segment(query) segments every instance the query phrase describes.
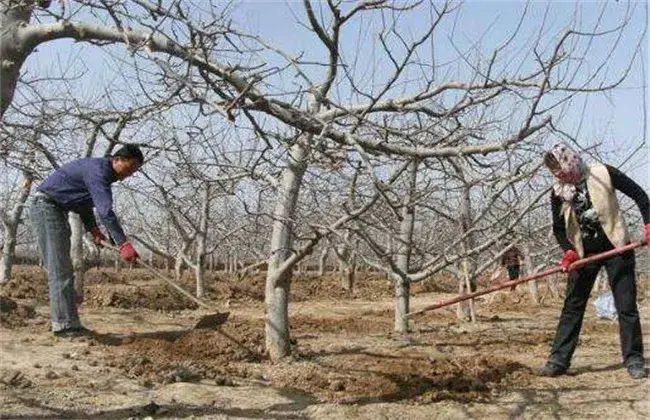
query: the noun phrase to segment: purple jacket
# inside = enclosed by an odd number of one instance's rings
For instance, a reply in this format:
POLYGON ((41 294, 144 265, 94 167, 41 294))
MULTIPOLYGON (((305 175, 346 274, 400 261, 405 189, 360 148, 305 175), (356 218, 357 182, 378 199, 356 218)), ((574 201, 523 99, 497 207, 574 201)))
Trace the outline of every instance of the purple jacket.
POLYGON ((112 158, 84 158, 66 164, 49 175, 37 189, 47 195, 66 211, 71 211, 79 214, 85 227, 89 231, 97 225, 93 211, 94 207, 112 239, 119 245, 126 243, 126 237, 120 224, 112 208, 113 202, 111 184, 117 180, 112 168, 112 158))

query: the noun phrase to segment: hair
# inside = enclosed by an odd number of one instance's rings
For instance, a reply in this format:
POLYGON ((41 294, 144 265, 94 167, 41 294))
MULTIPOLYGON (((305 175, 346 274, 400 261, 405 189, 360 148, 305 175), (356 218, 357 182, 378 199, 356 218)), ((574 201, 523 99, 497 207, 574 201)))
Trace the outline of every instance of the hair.
POLYGON ((144 161, 144 157, 142 152, 138 146, 131 144, 126 144, 119 149, 113 154, 113 158, 134 159, 138 161, 141 166, 144 161))
POLYGON ((558 170, 560 169, 560 165, 557 159, 553 153, 549 151, 545 154, 543 159, 545 166, 551 170, 558 170))

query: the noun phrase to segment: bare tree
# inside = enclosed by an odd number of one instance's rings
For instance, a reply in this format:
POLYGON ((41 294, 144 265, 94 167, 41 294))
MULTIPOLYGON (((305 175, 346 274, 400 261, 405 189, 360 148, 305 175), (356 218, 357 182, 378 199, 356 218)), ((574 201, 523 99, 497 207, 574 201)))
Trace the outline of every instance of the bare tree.
POLYGON ((17 240, 18 229, 22 219, 24 208, 32 186, 33 175, 27 171, 23 171, 23 182, 17 198, 13 202, 13 206, 10 211, 5 211, 0 208, 0 217, 2 222, 4 237, 2 248, 2 255, 0 259, 0 284, 9 281, 12 275, 12 270, 17 240))
MULTIPOLYGON (((119 44, 129 49, 135 75, 133 83, 143 91, 141 100, 198 106, 202 115, 217 115, 242 130, 248 130, 270 149, 279 146, 270 162, 266 154, 248 175, 255 178, 274 165, 275 194, 266 290, 267 314, 267 348, 274 359, 289 354, 288 300, 292 268, 314 250, 324 236, 337 235, 374 206, 381 206, 386 214, 396 214, 403 192, 393 191, 380 180, 381 168, 374 166, 373 158, 386 163, 389 174, 400 173, 400 163, 417 159, 425 164, 453 159, 463 159, 471 169, 512 153, 530 154, 537 136, 548 132, 563 133, 562 112, 579 95, 615 89, 625 78, 638 50, 614 76, 606 68, 607 57, 624 42, 641 43, 644 35, 627 36, 634 5, 620 12, 620 24, 610 29, 600 20, 588 30, 575 18, 562 30, 548 35, 544 22, 533 22, 524 4, 520 20, 509 27, 506 39, 487 52, 479 42, 468 47, 455 40, 454 23, 463 8, 455 3, 367 1, 355 3, 303 1, 303 25, 324 52, 308 59, 290 53, 258 35, 241 29, 231 18, 231 8, 218 2, 203 2, 200 14, 191 2, 166 5, 135 0, 131 2, 76 1, 73 8, 57 11, 55 5, 24 0, 2 0, 1 97, 0 116, 5 119, 25 59, 42 43, 67 38, 103 47, 119 44), (302 223, 300 200, 308 169, 322 162, 327 156, 339 162, 362 159, 374 190, 352 210, 341 209, 324 223, 302 223), (350 39, 349 22, 357 22, 374 43, 373 50, 382 63, 359 60, 358 39, 350 39), (587 70, 581 58, 592 55, 596 43, 606 56, 587 70), (449 62, 436 55, 434 44, 450 44, 455 55, 449 62), (532 23, 540 28, 532 42, 523 31, 532 23), (421 26, 412 29, 405 17, 417 15, 421 26), (296 235, 310 232, 294 250, 296 235), (382 70, 365 74, 363 65, 382 70), (153 93, 144 86, 157 86, 153 93)), ((485 252, 503 232, 491 235, 493 239, 471 243, 470 239, 486 226, 478 209, 466 232, 443 246, 425 250, 415 246, 409 265, 409 281, 419 281, 444 268, 485 252)), ((387 225, 383 233, 364 233, 362 227, 355 229, 389 272, 400 271, 377 238, 395 227, 387 225)), ((522 218, 526 208, 513 212, 513 223, 522 218)), ((482 267, 467 267, 469 278, 482 267)), ((373 208, 376 217, 386 216, 373 208)))

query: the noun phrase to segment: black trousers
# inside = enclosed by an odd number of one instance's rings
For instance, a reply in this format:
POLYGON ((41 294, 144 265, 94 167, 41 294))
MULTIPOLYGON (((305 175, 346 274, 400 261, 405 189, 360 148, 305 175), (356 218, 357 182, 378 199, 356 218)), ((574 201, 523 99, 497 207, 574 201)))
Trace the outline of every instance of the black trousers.
MULTIPOLYGON (((559 322, 549 361, 561 366, 568 368, 578 343, 578 339, 588 299, 599 271, 604 265, 608 275, 609 284, 612 291, 618 316, 620 340, 623 362, 625 366, 644 363, 641 325, 636 300, 635 265, 635 256, 633 251, 606 260, 595 262, 575 271, 569 273, 567 292, 559 322)), ((586 255, 598 253, 593 252, 586 255)))
POLYGON ((520 274, 520 266, 518 265, 512 265, 507 267, 508 274, 509 276, 509 280, 513 280, 519 278, 520 274))

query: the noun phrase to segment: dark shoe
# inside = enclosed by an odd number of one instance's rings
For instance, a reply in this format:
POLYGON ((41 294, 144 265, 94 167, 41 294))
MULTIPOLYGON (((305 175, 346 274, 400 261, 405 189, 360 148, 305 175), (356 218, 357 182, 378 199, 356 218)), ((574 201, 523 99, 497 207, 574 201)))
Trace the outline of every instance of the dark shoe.
POLYGON ((53 332, 53 336, 61 338, 68 338, 85 337, 93 335, 94 332, 82 326, 80 327, 69 328, 53 332))
POLYGON ((628 372, 630 376, 634 379, 642 379, 648 376, 643 365, 637 364, 634 365, 631 365, 627 367, 628 372))
POLYGON ((554 377, 566 374, 568 369, 552 362, 547 362, 546 364, 538 373, 539 376, 550 377, 554 377))

